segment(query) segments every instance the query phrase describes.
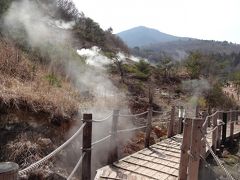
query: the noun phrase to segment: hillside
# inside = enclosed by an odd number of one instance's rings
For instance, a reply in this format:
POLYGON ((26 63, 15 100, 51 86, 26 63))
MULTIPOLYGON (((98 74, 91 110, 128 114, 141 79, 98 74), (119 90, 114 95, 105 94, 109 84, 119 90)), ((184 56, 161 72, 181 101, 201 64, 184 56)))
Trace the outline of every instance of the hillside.
POLYGON ((138 47, 147 45, 151 44, 155 44, 161 42, 166 42, 175 41, 181 38, 167 34, 161 32, 155 29, 150 28, 142 26, 139 26, 119 33, 117 34, 128 46, 132 48, 136 46, 138 46, 138 47))

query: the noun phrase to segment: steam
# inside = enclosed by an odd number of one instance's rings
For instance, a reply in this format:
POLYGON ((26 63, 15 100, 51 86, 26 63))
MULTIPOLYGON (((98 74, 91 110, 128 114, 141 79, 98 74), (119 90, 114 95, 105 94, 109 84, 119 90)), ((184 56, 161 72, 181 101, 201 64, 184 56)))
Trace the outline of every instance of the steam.
MULTIPOLYGON (((188 92, 192 95, 190 99, 187 104, 187 109, 189 109, 188 112, 193 112, 194 114, 197 104, 198 106, 199 100, 202 96, 204 92, 209 90, 212 87, 206 79, 199 79, 201 80, 194 79, 196 80, 192 80, 184 81, 182 82, 182 86, 185 91, 188 92)), ((193 116, 195 115, 193 114, 192 114, 193 116)))
MULTIPOLYGON (((88 97, 93 97, 93 100, 91 104, 85 107, 80 108, 79 113, 89 112, 93 113, 93 119, 100 119, 111 113, 114 108, 126 110, 128 108, 125 102, 125 95, 115 86, 105 73, 104 65, 112 62, 112 60, 101 54, 101 50, 96 47, 89 49, 84 49, 76 50, 71 47, 72 37, 71 32, 64 29, 71 29, 75 22, 65 22, 53 19, 40 9, 38 5, 35 1, 25 0, 21 1, 13 2, 9 10, 4 17, 4 28, 6 33, 16 40, 26 42, 33 49, 37 48, 43 56, 46 56, 50 58, 51 63, 50 67, 54 69, 55 63, 60 63, 65 69, 67 76, 71 77, 75 85, 78 89, 81 95, 88 97), (82 62, 84 58, 87 65, 82 62)), ((111 120, 110 118, 107 124, 94 126, 93 132, 94 140, 99 139, 99 137, 103 137, 109 133, 109 128, 111 120)), ((119 52, 118 57, 123 60, 126 58, 119 52)))

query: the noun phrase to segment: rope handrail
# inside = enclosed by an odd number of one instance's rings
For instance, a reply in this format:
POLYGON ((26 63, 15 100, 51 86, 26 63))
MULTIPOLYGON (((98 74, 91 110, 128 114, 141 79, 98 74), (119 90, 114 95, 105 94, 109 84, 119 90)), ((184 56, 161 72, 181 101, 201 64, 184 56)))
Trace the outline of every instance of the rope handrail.
POLYGON ((41 165, 52 157, 59 152, 69 144, 72 140, 76 138, 83 129, 85 127, 86 123, 83 123, 82 125, 74 135, 73 135, 64 143, 52 152, 43 158, 36 162, 32 164, 28 167, 20 171, 19 170, 19 175, 24 175, 30 171, 37 168, 37 167, 41 165))
POLYGON ((159 111, 153 110, 151 111, 155 113, 163 114, 163 111, 159 111))
POLYGON ((217 156, 213 151, 210 145, 207 140, 205 135, 203 135, 203 138, 209 150, 217 164, 223 169, 226 175, 227 175, 230 180, 235 180, 232 176, 222 164, 217 156))
POLYGON ((148 113, 148 111, 143 112, 138 114, 129 115, 119 114, 119 117, 134 117, 144 115, 148 113))
POLYGON ((79 159, 79 160, 72 171, 67 179, 67 180, 71 180, 72 177, 75 173, 79 167, 82 162, 83 159, 85 155, 85 152, 84 152, 79 159))
POLYGON ((92 143, 92 147, 93 146, 101 142, 106 140, 107 139, 111 137, 111 135, 109 135, 105 137, 92 143))
POLYGON ((118 130, 117 133, 128 132, 129 132, 141 129, 148 127, 146 126, 140 126, 142 127, 138 127, 130 129, 118 130))
POLYGON ((114 115, 112 114, 114 113, 110 113, 109 115, 102 119, 98 120, 92 120, 92 122, 97 122, 95 123, 102 122, 103 122, 107 120, 114 115))
POLYGON ((203 123, 202 127, 203 129, 206 125, 208 120, 208 118, 215 116, 217 113, 225 113, 236 112, 240 112, 240 110, 236 110, 222 111, 218 111, 220 110, 217 111, 210 115, 206 116, 204 123, 203 123))

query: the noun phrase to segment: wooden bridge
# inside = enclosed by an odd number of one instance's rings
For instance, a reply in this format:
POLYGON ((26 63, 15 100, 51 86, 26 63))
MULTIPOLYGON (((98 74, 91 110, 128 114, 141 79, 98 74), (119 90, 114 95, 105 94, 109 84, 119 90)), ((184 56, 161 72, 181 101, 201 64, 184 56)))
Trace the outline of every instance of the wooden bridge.
MULTIPOLYGON (((92 154, 92 148, 106 140, 110 139, 110 149, 108 155, 108 165, 98 170, 95 179, 100 180, 110 179, 121 180, 127 179, 132 180, 144 179, 167 180, 173 179, 186 180, 198 180, 200 160, 205 158, 211 153, 217 163, 225 172, 229 179, 235 180, 228 172, 221 163, 215 153, 218 152, 227 140, 231 145, 240 132, 240 126, 238 122, 239 111, 235 110, 225 111, 216 111, 210 115, 205 112, 202 113, 201 117, 191 118, 183 117, 183 108, 179 109, 179 115, 176 119, 176 109, 174 106, 170 113, 169 121, 163 121, 157 123, 167 123, 168 130, 167 134, 167 138, 157 143, 150 146, 150 136, 152 128, 153 114, 162 113, 164 112, 154 111, 151 107, 145 112, 133 115, 124 115, 119 113, 119 110, 115 110, 107 117, 101 120, 92 120, 92 114, 83 114, 83 123, 73 136, 50 154, 26 168, 21 170, 18 169, 18 165, 14 163, 0 163, 0 180, 14 180, 21 176, 26 175, 43 165, 48 163, 48 161, 61 151, 82 133, 82 154, 72 171, 66 179, 71 180, 78 169, 82 175, 81 180, 89 180, 93 179, 91 172, 92 164, 91 158, 92 154), (126 133, 146 129, 145 140, 145 149, 144 149, 122 159, 118 160, 118 143, 119 133, 126 133), (107 136, 92 143, 92 123, 101 123, 110 120, 112 123, 111 133, 107 136), (129 118, 127 117, 137 117, 142 116, 147 117, 147 121, 145 125, 126 129, 118 130, 119 117, 129 118)), ((200 115, 196 110, 196 116, 200 115)))
MULTIPOLYGON (((171 117, 168 128, 168 138, 165 139, 159 142, 133 154, 102 168, 97 170, 96 180, 102 180, 111 179, 120 180, 124 179, 135 180, 141 180, 145 179, 156 180, 176 180, 174 179, 184 180, 188 179, 193 180, 198 180, 199 163, 201 158, 206 158, 210 152, 206 147, 206 142, 210 148, 211 147, 214 153, 219 150, 221 145, 225 144, 227 138, 231 144, 235 138, 240 134, 240 126, 238 123, 238 111, 218 111, 213 114, 208 116, 205 115, 201 118, 187 119, 182 123, 182 118, 179 119, 178 128, 178 134, 174 135, 173 129, 174 121, 175 120, 173 114, 171 117), (181 130, 182 127, 183 125, 183 134, 181 130)), ((173 108, 172 114, 175 112, 173 108)))

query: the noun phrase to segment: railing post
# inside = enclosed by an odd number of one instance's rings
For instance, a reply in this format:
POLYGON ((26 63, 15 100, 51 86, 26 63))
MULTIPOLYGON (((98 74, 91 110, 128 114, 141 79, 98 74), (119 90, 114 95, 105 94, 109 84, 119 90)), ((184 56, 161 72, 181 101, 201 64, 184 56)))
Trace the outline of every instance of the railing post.
POLYGON ((184 114, 184 108, 182 105, 179 109, 179 116, 178 114, 179 118, 178 129, 178 134, 184 133, 183 132, 183 128, 184 124, 183 126, 184 114))
POLYGON ((218 127, 217 123, 218 113, 216 113, 213 117, 213 127, 211 128, 215 129, 212 133, 212 141, 213 151, 216 152, 217 147, 217 143, 218 131, 218 127))
POLYGON ((237 106, 236 111, 236 124, 238 124, 238 120, 239 112, 238 113, 239 108, 237 106))
MULTIPOLYGON (((221 138, 222 128, 222 124, 221 127, 218 123, 218 130, 217 143, 217 148, 220 149, 221 143, 221 138)), ((223 114, 224 113, 220 112, 218 114, 218 119, 221 120, 223 119, 223 114)))
POLYGON ((186 180, 187 178, 187 173, 189 158, 188 152, 190 148, 191 135, 192 123, 192 119, 190 119, 186 118, 184 123, 183 126, 183 136, 181 148, 180 162, 179 169, 179 180, 186 180))
POLYGON ((169 124, 168 129, 167 137, 169 138, 173 136, 174 134, 174 127, 175 113, 175 106, 172 106, 171 112, 171 116, 169 124))
MULTIPOLYGON (((204 157, 206 156, 206 146, 205 142, 201 142, 200 144, 202 145, 200 146, 201 152, 201 156, 204 157)), ((205 134, 207 133, 208 121, 207 119, 207 124, 206 122, 204 127, 202 127, 202 133, 205 134)), ((203 122, 204 123, 207 117, 207 113, 208 112, 204 111, 202 116, 203 122)))
POLYGON ((227 126, 227 113, 224 112, 223 115, 223 123, 224 123, 222 127, 222 144, 225 144, 226 140, 226 136, 227 126))
POLYGON ((83 129, 83 147, 82 152, 86 154, 85 155, 83 158, 82 167, 82 179, 85 180, 90 180, 91 178, 91 159, 92 135, 92 114, 83 114, 83 123, 86 123, 85 127, 83 129))
POLYGON ((109 153, 108 160, 108 164, 113 164, 114 162, 118 161, 118 147, 117 130, 119 114, 119 110, 114 110, 113 113, 112 125, 110 141, 109 153))
POLYGON ((233 141, 234 127, 234 112, 231 110, 230 109, 229 115, 230 129, 230 134, 229 141, 230 139, 230 144, 233 145, 233 141))
POLYGON ((149 107, 148 112, 147 126, 146 130, 145 143, 145 148, 148 148, 150 145, 150 138, 152 127, 152 107, 149 107))
POLYGON ((204 121, 203 119, 197 119, 197 118, 193 120, 192 130, 191 137, 192 137, 191 140, 190 157, 189 166, 189 174, 188 179, 191 180, 198 180, 199 165, 200 161, 201 144, 202 134, 202 130, 201 132, 202 125, 204 121))
POLYGON ((18 180, 18 172, 19 168, 18 164, 17 164, 13 162, 3 162, 1 163, 0 164, 0 180, 18 180))

